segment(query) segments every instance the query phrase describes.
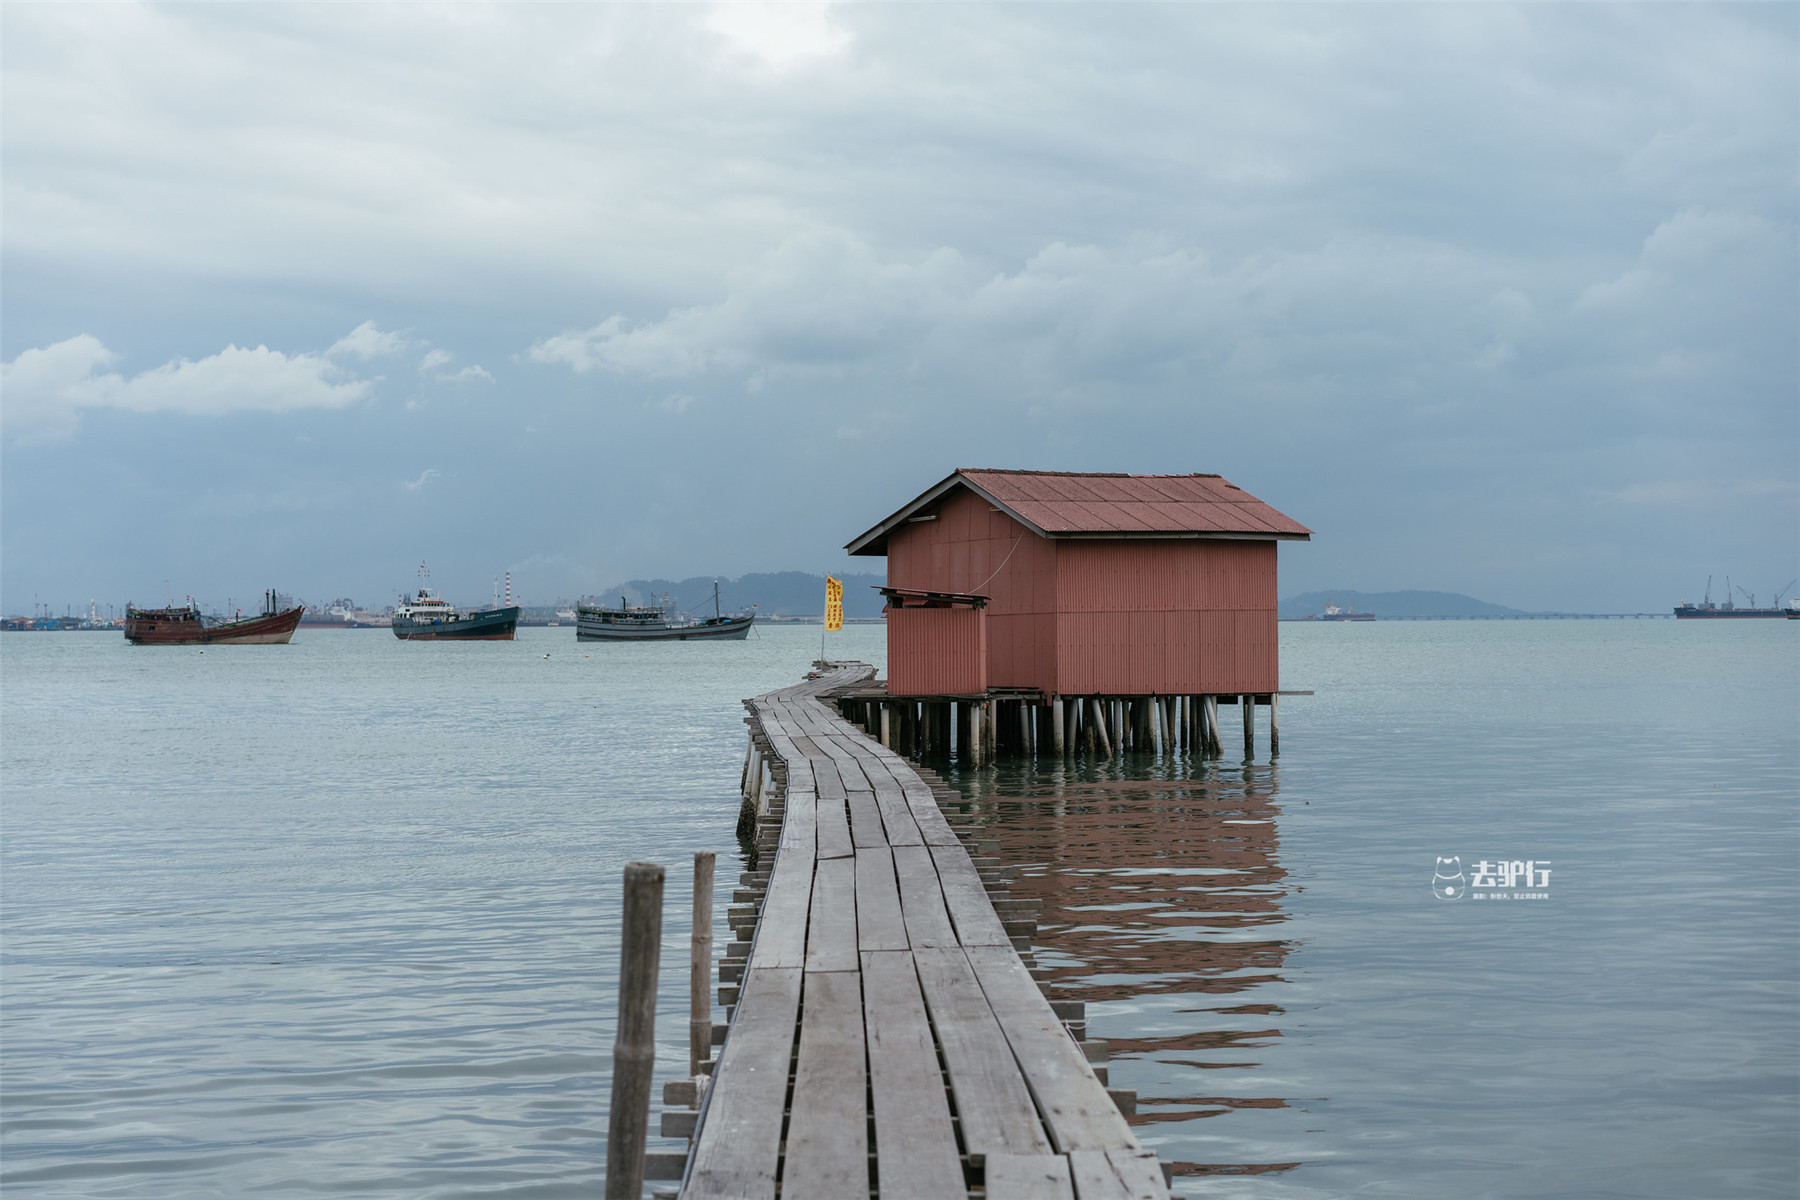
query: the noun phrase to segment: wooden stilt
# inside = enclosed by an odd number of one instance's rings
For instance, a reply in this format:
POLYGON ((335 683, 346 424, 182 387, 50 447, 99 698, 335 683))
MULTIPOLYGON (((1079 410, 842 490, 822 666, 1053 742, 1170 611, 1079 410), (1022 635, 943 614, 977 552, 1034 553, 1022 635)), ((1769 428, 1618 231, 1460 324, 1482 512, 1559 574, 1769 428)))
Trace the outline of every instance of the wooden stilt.
POLYGON ((892 705, 884 702, 880 706, 880 721, 879 742, 885 747, 892 748, 892 705))
POLYGON ((1051 696, 1052 738, 1052 755, 1060 760, 1066 753, 1065 732, 1066 724, 1064 704, 1061 696, 1051 696))
POLYGON ((654 1025, 661 937, 664 868, 654 863, 632 862, 625 866, 624 879, 619 1015, 612 1060, 613 1073, 607 1149, 606 1200, 638 1200, 642 1193, 649 1104, 654 1070, 654 1025))
POLYGON ((1091 701, 1096 725, 1099 744, 1099 753, 1103 759, 1110 759, 1112 755, 1111 743, 1106 728, 1100 700, 1096 698, 1091 701))
POLYGON ((1243 717, 1244 756, 1246 760, 1254 759, 1254 724, 1255 698, 1253 694, 1246 693, 1241 696, 1241 706, 1243 717))
POLYGON ((1222 739, 1219 727, 1217 695, 1205 695, 1203 703, 1203 718, 1205 727, 1206 753, 1209 757, 1222 758, 1222 739))
POLYGON ((694 855, 693 911, 690 951, 690 999, 689 1076, 699 1076, 701 1062, 711 1057, 712 1010, 711 977, 713 898, 715 854, 702 850, 694 855))
POLYGON ((1270 758, 1278 757, 1279 753, 1278 695, 1271 692, 1269 705, 1270 709, 1270 758))

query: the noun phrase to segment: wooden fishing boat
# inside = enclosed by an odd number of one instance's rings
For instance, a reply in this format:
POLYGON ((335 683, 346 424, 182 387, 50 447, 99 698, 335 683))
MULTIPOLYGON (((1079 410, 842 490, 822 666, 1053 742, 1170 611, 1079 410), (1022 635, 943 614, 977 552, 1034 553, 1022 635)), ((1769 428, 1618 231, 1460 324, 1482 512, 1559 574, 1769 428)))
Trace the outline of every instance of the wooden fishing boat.
POLYGON ((207 622, 191 599, 187 606, 158 609, 139 609, 127 604, 124 632, 127 642, 137 645, 288 644, 305 610, 303 605, 280 611, 277 607, 275 592, 265 592, 265 609, 260 615, 219 622, 207 622))

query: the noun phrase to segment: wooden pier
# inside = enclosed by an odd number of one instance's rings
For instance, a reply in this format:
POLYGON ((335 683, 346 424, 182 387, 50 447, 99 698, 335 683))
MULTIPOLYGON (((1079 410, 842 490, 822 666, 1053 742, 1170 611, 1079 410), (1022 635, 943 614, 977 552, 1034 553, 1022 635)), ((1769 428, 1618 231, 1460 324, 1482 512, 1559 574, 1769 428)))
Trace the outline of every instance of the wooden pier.
POLYGON ((832 694, 868 683, 874 670, 861 663, 831 663, 798 685, 748 701, 752 741, 743 781, 761 856, 730 913, 737 938, 722 960, 720 993, 730 1024, 714 1030, 717 1055, 694 1080, 665 1087, 664 1103, 691 1103, 699 1112, 663 1112, 663 1133, 692 1138, 675 1195, 694 1200, 845 1200, 856 1196, 884 1200, 1168 1200, 1167 1179, 1154 1154, 1140 1146, 1120 1110, 1133 1100, 1106 1087, 1103 1046, 1087 1041, 1081 1005, 1050 1000, 1029 955, 1030 907, 1009 897, 1010 870, 981 856, 977 830, 938 803, 952 795, 899 755, 842 718, 832 694))

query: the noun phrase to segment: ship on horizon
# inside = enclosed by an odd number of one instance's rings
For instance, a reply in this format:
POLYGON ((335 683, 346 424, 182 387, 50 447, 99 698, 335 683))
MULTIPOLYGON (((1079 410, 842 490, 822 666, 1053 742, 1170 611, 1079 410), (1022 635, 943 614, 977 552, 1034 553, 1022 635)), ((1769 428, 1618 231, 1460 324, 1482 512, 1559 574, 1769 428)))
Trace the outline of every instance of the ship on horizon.
POLYGON ((264 611, 257 616, 209 623, 191 597, 183 607, 168 606, 162 609, 138 609, 127 603, 123 634, 129 644, 136 645, 288 644, 304 610, 302 606, 280 610, 276 591, 270 589, 264 595, 264 611))
POLYGON ((576 608, 578 640, 744 640, 757 617, 755 612, 725 615, 720 607, 718 583, 715 579, 713 591, 715 614, 713 618, 699 619, 674 617, 665 605, 630 605, 623 595, 619 607, 581 604, 576 608))
POLYGON ((518 604, 463 612, 439 596, 429 586, 429 572, 423 563, 420 568, 420 583, 414 598, 401 597, 393 612, 391 626, 394 635, 401 640, 514 640, 520 611, 518 604))
POLYGON ((1739 586, 1734 590, 1742 593, 1748 601, 1747 606, 1737 606, 1732 599, 1734 589, 1728 576, 1725 601, 1715 604, 1709 595, 1713 577, 1709 576, 1702 603, 1694 605, 1683 599, 1674 610, 1674 616, 1679 619, 1772 619, 1787 618, 1800 619, 1800 598, 1790 599, 1785 608, 1781 603, 1781 596, 1790 591, 1799 580, 1794 580, 1775 594, 1773 607, 1757 607, 1754 594, 1739 586))
POLYGON ((1373 621, 1377 619, 1374 612, 1356 612, 1353 606, 1346 608, 1329 601, 1321 613, 1307 615, 1299 619, 1309 621, 1373 621))

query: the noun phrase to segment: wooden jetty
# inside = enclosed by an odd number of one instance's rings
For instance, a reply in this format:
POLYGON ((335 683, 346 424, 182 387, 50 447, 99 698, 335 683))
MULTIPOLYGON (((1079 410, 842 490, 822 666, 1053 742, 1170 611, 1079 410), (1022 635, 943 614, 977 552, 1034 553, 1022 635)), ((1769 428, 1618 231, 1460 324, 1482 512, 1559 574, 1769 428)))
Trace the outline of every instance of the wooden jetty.
POLYGON ((1168 1200, 1168 1179, 1153 1153, 1141 1146, 1123 1116, 1135 1098, 1106 1087, 1103 1046, 1088 1041, 1080 1004, 1050 1000, 1030 956, 1027 936, 1036 926, 1027 903, 1009 898, 1010 870, 983 856, 977 829, 939 807, 949 790, 842 717, 833 694, 867 684, 875 671, 861 663, 823 663, 804 683, 749 701, 751 736, 743 789, 761 856, 729 911, 736 938, 721 961, 719 994, 730 1023, 713 1031, 718 1054, 694 1079, 666 1085, 663 1101, 699 1109, 663 1112, 662 1133, 692 1138, 680 1163, 653 1164, 651 1178, 681 1176, 679 1188, 657 1194, 702 1200, 845 1200, 856 1196, 881 1200, 1168 1200))

